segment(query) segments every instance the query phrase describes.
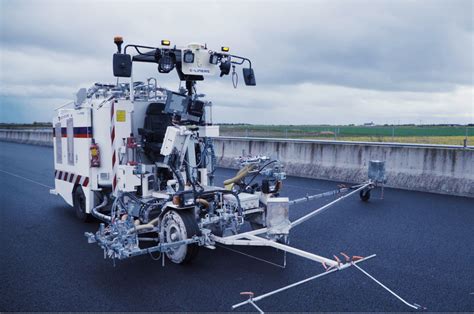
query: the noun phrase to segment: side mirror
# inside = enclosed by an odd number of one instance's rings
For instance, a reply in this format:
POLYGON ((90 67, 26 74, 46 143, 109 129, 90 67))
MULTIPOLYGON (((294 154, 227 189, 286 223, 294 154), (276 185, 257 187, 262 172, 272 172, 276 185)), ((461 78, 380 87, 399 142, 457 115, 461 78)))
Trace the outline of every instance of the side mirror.
POLYGON ((256 84, 256 82, 254 72, 252 68, 243 68, 243 75, 245 83, 245 85, 250 86, 255 86, 256 84))
POLYGON ((131 77, 132 69, 132 62, 131 55, 117 53, 113 55, 113 72, 115 77, 131 77))

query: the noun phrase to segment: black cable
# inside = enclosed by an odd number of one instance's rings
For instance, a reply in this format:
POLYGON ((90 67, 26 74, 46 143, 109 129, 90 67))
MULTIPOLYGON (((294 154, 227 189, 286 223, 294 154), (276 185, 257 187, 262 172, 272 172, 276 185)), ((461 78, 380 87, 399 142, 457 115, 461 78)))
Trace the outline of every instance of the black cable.
POLYGON ((171 169, 173 173, 176 177, 178 181, 179 186, 178 191, 183 191, 184 189, 185 184, 181 174, 176 170, 174 166, 170 166, 170 170, 171 169))
POLYGON ((249 186, 253 181, 261 172, 265 168, 271 164, 277 162, 277 160, 273 160, 269 162, 260 168, 254 175, 246 186, 249 186))

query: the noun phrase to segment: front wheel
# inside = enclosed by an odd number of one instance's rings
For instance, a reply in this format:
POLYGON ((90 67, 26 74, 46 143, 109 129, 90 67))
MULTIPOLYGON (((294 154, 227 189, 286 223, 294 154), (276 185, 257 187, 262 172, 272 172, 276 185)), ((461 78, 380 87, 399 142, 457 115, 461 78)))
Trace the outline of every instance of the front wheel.
POLYGON ((371 194, 370 196, 370 190, 361 190, 359 194, 360 195, 360 199, 365 202, 367 202, 370 198, 371 194))
MULTIPOLYGON (((192 238, 194 236, 199 234, 199 230, 196 221, 192 212, 186 211, 169 210, 162 218, 161 227, 163 237, 162 240, 166 244, 180 241, 192 238)), ((193 260, 197 255, 199 248, 198 244, 192 243, 194 244, 180 245, 175 247, 171 247, 166 251, 166 255, 171 262, 178 264, 184 264, 193 260)))
POLYGON ((81 186, 79 186, 74 190, 73 195, 73 206, 75 210, 76 215, 79 219, 80 221, 85 222, 89 222, 92 220, 92 216, 90 214, 86 213, 86 198, 83 190, 81 186))

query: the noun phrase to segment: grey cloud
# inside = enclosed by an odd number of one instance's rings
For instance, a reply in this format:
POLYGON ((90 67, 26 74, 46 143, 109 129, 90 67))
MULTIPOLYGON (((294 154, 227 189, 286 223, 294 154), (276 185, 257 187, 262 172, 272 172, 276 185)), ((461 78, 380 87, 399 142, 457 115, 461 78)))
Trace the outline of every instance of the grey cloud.
MULTIPOLYGON (((472 121, 472 96, 474 67, 472 1, 273 1, 251 2, 165 1, 1 1, 1 52, 0 101, 24 103, 24 97, 41 98, 41 104, 70 97, 72 92, 97 81, 112 82, 111 56, 115 49, 111 39, 115 35, 123 35, 126 42, 154 45, 165 37, 180 45, 194 41, 209 43, 210 47, 230 46, 233 53, 251 57, 256 73, 258 87, 254 88, 239 88, 234 94, 229 78, 213 79, 199 85, 222 109, 218 109, 220 119, 244 121, 253 108, 267 110, 268 121, 277 121, 276 114, 281 113, 296 119, 297 115, 279 108, 285 104, 278 97, 285 97, 297 113, 311 109, 313 98, 319 114, 331 115, 329 109, 345 108, 357 105, 372 109, 379 107, 375 102, 383 103, 383 96, 371 97, 374 92, 383 91, 390 105, 400 100, 407 105, 406 92, 417 92, 423 99, 416 101, 417 105, 434 100, 428 95, 446 95, 446 101, 454 102, 464 109, 463 121, 472 121), (240 108, 247 114, 239 115, 236 108, 240 108), (351 99, 344 99, 338 96, 345 95, 351 99)), ((156 67, 139 65, 135 69, 137 79, 157 75, 156 67)), ((167 76, 159 75, 160 84, 173 88, 178 86, 176 73, 167 76)), ((420 105, 427 115, 437 116, 437 112, 420 105)))
POLYGON ((28 52, 30 46, 75 55, 79 64, 84 59, 93 57, 103 60, 113 52, 112 36, 117 33, 125 35, 126 39, 141 43, 156 43, 163 37, 186 41, 200 40, 219 45, 224 40, 235 49, 235 53, 243 52, 253 58, 260 84, 290 84, 304 82, 314 82, 369 89, 392 90, 451 90, 457 85, 472 85, 473 62, 472 1, 396 1, 353 1, 245 2, 243 6, 238 6, 231 2, 216 4, 212 2, 178 2, 109 2, 71 1, 31 2, 5 2, 2 23, 2 44, 28 52))
POLYGON ((369 89, 423 91, 453 90, 456 85, 472 85, 473 61, 472 2, 438 2, 434 1, 426 2, 391 2, 373 1, 366 3, 341 1, 336 3, 335 8, 327 8, 328 14, 315 14, 321 19, 311 20, 312 12, 305 12, 301 17, 303 26, 294 32, 281 31, 273 35, 262 32, 256 32, 259 37, 258 42, 265 47, 271 47, 274 42, 283 42, 287 45, 278 51, 285 56, 275 64, 275 58, 258 56, 258 63, 273 70, 272 76, 267 79, 273 83, 280 82, 305 82, 309 81, 369 89), (338 15, 329 13, 338 10, 338 15))

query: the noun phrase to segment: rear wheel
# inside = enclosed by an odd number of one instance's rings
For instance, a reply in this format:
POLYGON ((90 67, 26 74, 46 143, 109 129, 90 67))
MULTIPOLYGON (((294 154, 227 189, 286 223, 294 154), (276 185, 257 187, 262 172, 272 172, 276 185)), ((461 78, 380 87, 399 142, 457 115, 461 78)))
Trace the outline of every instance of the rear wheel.
POLYGON ((76 215, 79 219, 80 220, 84 222, 89 222, 92 220, 92 216, 90 214, 86 213, 86 198, 83 190, 81 186, 79 186, 74 190, 73 195, 73 206, 75 210, 76 215))
MULTIPOLYGON (((199 235, 199 229, 194 216, 192 212, 186 211, 169 210, 162 218, 161 226, 163 237, 163 243, 172 243, 192 238, 195 235, 199 235)), ((166 255, 171 262, 178 264, 184 264, 193 260, 197 255, 199 248, 198 244, 181 245, 171 248, 166 253, 166 255)))

